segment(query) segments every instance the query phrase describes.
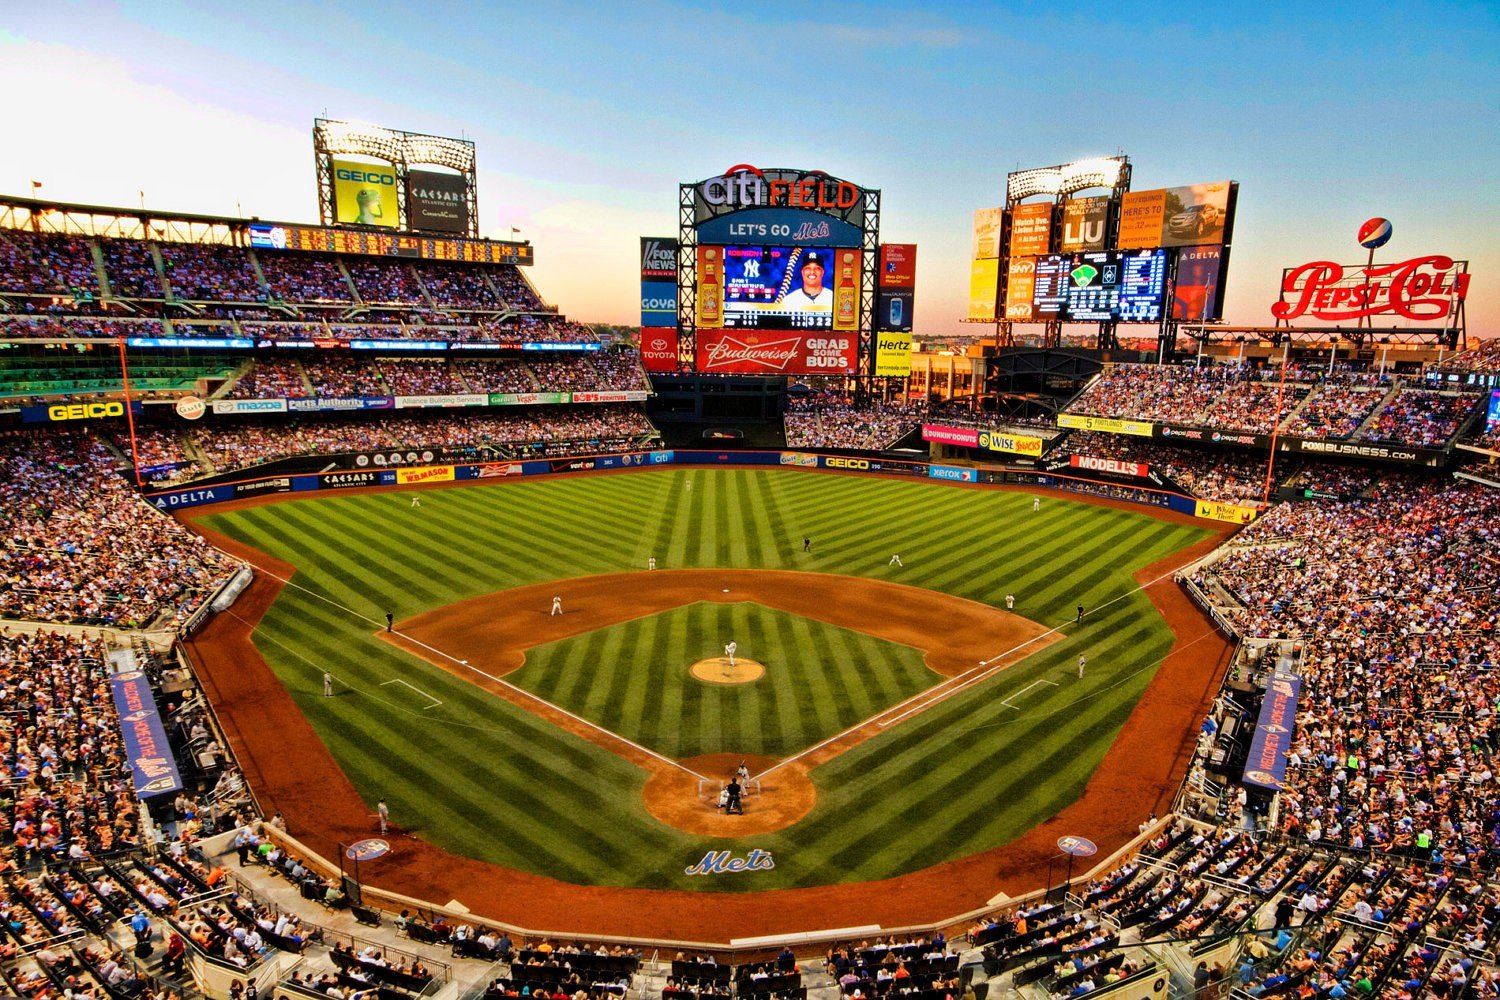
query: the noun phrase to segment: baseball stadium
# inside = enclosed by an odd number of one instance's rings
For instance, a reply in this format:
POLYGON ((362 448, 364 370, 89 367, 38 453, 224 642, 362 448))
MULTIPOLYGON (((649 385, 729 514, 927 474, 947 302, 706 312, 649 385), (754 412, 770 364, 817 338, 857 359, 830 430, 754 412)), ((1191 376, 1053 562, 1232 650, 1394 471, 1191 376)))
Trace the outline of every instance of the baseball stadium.
POLYGON ((320 117, 312 125, 318 217, 283 221, 52 200, 0 195, 0 446, 4 575, 0 596, 6 994, 36 1000, 504 1000, 1047 1000, 1066 997, 1500 996, 1500 795, 1494 774, 1500 498, 1500 341, 1469 335, 1465 248, 1391 260, 1392 223, 1373 217, 1356 233, 1363 263, 1287 265, 1261 327, 1224 320, 1240 182, 1166 185, 1178 168, 1116 154, 1005 173, 1003 203, 973 212, 967 335, 927 336, 917 321, 917 246, 887 221, 907 217, 874 179, 742 162, 660 193, 660 230, 640 235, 641 318, 629 327, 583 322, 547 298, 534 266, 563 247, 481 235, 475 142, 320 117))

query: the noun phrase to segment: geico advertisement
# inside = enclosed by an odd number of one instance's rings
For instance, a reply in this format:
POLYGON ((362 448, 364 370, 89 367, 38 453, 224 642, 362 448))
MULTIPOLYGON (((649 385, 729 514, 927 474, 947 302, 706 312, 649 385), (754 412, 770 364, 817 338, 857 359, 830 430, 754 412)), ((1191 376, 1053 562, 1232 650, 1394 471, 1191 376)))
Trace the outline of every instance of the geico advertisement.
MULTIPOLYGON (((41 422, 57 422, 125 417, 125 402, 117 401, 59 404, 21 407, 22 422, 32 423, 41 422)), ((141 415, 142 409, 140 402, 132 401, 130 405, 132 414, 141 415)))
POLYGON ((399 221, 397 194, 397 179, 394 167, 388 164, 374 164, 335 159, 332 163, 334 179, 333 183, 337 222, 358 225, 397 228, 399 221))

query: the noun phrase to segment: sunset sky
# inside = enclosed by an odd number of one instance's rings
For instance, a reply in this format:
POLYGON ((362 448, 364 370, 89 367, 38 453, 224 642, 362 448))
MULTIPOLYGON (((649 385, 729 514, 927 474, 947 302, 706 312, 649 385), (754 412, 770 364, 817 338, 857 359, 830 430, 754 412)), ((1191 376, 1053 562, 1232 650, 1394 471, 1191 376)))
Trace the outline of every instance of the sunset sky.
POLYGON ((1500 16, 1496 4, 1253 4, 1234 14, 1221 5, 1018 3, 629 4, 503 3, 228 4, 216 2, 0 3, 0 92, 5 93, 7 138, 0 146, 0 194, 28 195, 34 178, 49 199, 136 206, 178 211, 317 221, 310 125, 320 115, 472 139, 477 144, 481 232, 501 237, 514 226, 537 247, 533 277, 546 298, 575 319, 633 324, 638 318, 637 237, 676 234, 676 185, 743 163, 822 170, 883 191, 883 241, 918 243, 917 333, 964 332, 972 211, 1001 203, 1007 171, 1123 152, 1132 158, 1135 190, 1229 179, 1241 182, 1225 318, 1237 324, 1268 324, 1282 267, 1317 259, 1362 261, 1354 230, 1372 214, 1392 219, 1395 235, 1380 261, 1439 252, 1471 261, 1470 334, 1500 335, 1500 181, 1500 16))

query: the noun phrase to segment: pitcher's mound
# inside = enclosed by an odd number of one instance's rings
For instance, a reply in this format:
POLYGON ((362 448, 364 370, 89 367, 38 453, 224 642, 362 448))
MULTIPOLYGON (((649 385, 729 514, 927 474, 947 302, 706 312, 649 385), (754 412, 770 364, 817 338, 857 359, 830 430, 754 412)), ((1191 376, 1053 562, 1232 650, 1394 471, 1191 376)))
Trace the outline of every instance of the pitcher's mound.
POLYGON ((698 661, 691 666, 690 672, 693 677, 703 682, 728 685, 748 683, 759 679, 765 672, 765 666, 756 660, 741 657, 737 657, 732 667, 727 657, 716 657, 698 661))

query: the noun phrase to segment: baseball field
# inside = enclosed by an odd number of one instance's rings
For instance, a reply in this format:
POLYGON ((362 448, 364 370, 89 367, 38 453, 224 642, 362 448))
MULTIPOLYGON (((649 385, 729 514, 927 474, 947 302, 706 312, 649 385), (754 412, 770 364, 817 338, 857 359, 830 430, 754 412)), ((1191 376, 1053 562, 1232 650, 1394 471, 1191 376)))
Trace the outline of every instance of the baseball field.
MULTIPOLYGON (((200 517, 199 526, 255 550, 258 564, 287 580, 250 638, 363 801, 373 832, 375 802, 383 796, 400 831, 456 854, 579 885, 742 892, 886 879, 1003 846, 1077 800, 1175 641, 1137 573, 1211 537, 1195 524, 1047 495, 1034 513, 1031 493, 789 471, 706 468, 520 481, 458 489, 357 493, 252 505, 200 517), (719 814, 712 798, 740 760, 754 774, 742 817, 719 814), (689 874, 708 851, 769 854, 775 864, 750 871, 689 874), (739 651, 731 672, 723 647, 732 640, 739 651)), ((316 796, 272 786, 262 795, 306 831, 319 825, 316 796)))

